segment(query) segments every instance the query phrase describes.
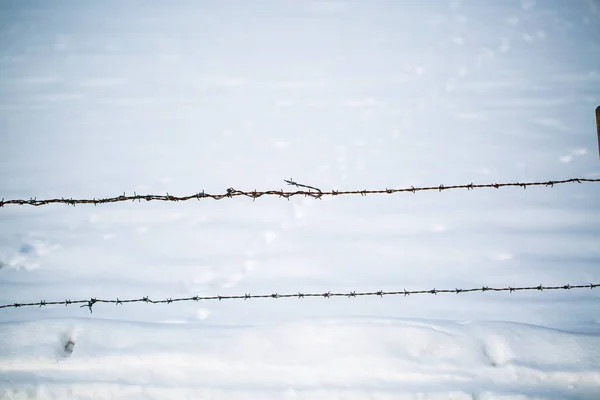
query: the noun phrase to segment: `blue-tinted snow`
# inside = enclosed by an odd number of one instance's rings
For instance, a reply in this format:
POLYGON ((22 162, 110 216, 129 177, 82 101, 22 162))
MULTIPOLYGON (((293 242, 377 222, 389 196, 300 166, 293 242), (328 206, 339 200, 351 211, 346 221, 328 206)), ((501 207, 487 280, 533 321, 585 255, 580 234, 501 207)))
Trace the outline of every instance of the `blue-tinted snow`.
MULTIPOLYGON (((328 190, 600 177, 594 110, 600 103, 600 7, 596 1, 285 1, 77 2, 1 1, 0 15, 0 198, 103 197, 136 192, 166 194, 284 188, 287 177, 328 190)), ((590 291, 503 293, 348 299, 292 299, 158 305, 95 306, 93 315, 77 306, 5 309, 0 313, 0 396, 46 398, 185 398, 315 398, 425 396, 444 398, 585 398, 600 390, 599 293, 590 291), (56 363, 56 347, 74 329, 78 336, 73 355, 56 363), (188 374, 186 365, 198 363, 196 374, 188 374)), ((380 290, 600 282, 600 184, 583 184, 545 188, 456 191, 318 200, 262 198, 182 203, 123 203, 100 206, 3 207, 0 211, 0 303, 87 298, 168 297, 272 292, 380 290)))

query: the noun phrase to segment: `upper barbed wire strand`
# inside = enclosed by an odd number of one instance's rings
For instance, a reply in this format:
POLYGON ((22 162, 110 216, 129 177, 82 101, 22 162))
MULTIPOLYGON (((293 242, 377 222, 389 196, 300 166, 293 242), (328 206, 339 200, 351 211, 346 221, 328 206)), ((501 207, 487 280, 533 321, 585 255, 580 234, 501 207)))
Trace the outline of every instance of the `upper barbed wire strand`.
POLYGON ((312 186, 300 184, 290 179, 284 181, 289 185, 308 190, 286 191, 282 190, 252 191, 245 191, 228 188, 225 193, 209 194, 204 191, 185 196, 161 195, 154 194, 138 195, 135 191, 132 196, 124 194, 116 197, 98 198, 86 198, 80 199, 66 198, 42 199, 32 198, 28 200, 20 199, 0 200, 0 207, 7 205, 21 205, 40 206, 60 203, 74 206, 78 204, 91 204, 95 205, 131 201, 168 201, 175 202, 193 200, 199 200, 208 198, 218 200, 242 196, 256 199, 265 196, 275 196, 288 199, 295 196, 311 197, 317 199, 328 196, 358 195, 362 196, 380 194, 390 194, 408 192, 414 193, 422 191, 443 191, 457 189, 465 189, 470 190, 482 188, 492 188, 497 189, 505 187, 520 187, 524 189, 531 186, 551 187, 558 185, 572 183, 600 183, 600 178, 570 178, 572 179, 529 182, 508 182, 502 183, 447 185, 416 187, 408 187, 391 189, 351 190, 334 190, 324 191, 312 186))

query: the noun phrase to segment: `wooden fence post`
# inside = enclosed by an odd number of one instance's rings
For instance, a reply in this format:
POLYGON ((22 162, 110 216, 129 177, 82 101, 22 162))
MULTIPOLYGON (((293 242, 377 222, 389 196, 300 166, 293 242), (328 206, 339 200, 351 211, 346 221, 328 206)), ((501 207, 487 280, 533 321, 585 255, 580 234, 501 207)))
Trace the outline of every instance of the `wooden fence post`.
POLYGON ((600 106, 598 106, 595 111, 596 119, 597 134, 598 140, 599 158, 600 156, 600 106))

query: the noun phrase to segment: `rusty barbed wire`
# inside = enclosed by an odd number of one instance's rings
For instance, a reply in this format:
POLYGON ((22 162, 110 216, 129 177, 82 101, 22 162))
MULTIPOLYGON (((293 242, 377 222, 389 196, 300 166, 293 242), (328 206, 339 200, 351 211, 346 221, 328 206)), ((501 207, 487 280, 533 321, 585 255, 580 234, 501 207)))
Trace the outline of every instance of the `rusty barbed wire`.
POLYGON ((217 200, 242 196, 256 199, 265 196, 275 196, 288 199, 294 196, 301 196, 319 199, 325 196, 358 195, 363 196, 375 194, 390 194, 406 192, 435 191, 442 191, 454 189, 465 189, 470 190, 482 188, 521 187, 525 189, 530 186, 552 187, 559 184, 600 182, 600 179, 582 178, 570 178, 572 179, 529 182, 518 182, 479 184, 444 185, 420 187, 413 186, 393 189, 349 190, 335 190, 323 191, 315 187, 298 183, 290 179, 284 181, 289 185, 308 190, 286 191, 282 189, 278 190, 256 191, 242 191, 230 187, 224 193, 212 194, 202 191, 194 194, 182 196, 172 196, 167 191, 166 195, 158 195, 154 194, 138 195, 135 191, 133 195, 124 194, 115 197, 86 199, 60 198, 38 200, 37 198, 25 199, 0 200, 0 207, 7 205, 22 205, 41 206, 51 204, 60 203, 74 206, 78 204, 92 204, 96 205, 129 201, 168 201, 175 202, 192 200, 211 199, 217 200))
POLYGON ((52 305, 64 305, 81 304, 79 308, 89 308, 91 314, 93 306, 99 303, 106 303, 118 305, 129 303, 168 304, 179 302, 222 300, 234 300, 265 299, 296 298, 300 299, 307 298, 326 298, 341 297, 352 298, 368 296, 382 296, 400 295, 405 296, 421 294, 429 294, 436 295, 442 293, 452 293, 456 294, 478 292, 507 292, 511 293, 521 291, 539 291, 585 289, 594 289, 600 285, 591 283, 584 285, 575 285, 545 286, 541 285, 516 287, 491 287, 487 286, 465 289, 431 289, 391 291, 359 292, 355 291, 346 292, 304 293, 300 292, 283 294, 276 293, 254 295, 247 293, 243 295, 211 296, 198 296, 178 298, 168 298, 164 300, 152 300, 147 296, 140 298, 122 300, 118 298, 115 300, 94 298, 83 300, 45 301, 26 303, 17 303, 0 305, 0 309, 9 308, 31 307, 35 306, 42 307, 52 305))

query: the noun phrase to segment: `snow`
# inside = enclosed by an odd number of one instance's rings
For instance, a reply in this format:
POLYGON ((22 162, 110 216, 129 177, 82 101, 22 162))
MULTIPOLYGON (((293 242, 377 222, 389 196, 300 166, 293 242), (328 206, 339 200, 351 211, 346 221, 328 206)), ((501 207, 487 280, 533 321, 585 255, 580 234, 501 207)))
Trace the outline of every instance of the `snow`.
POLYGON ((78 318, 73 320, 43 320, 32 322, 6 323, 2 328, 11 337, 3 350, 2 376, 19 388, 6 391, 15 398, 24 398, 28 395, 43 398, 192 398, 310 398, 332 396, 336 398, 439 398, 472 399, 533 397, 594 398, 600 381, 598 334, 578 334, 523 324, 500 322, 458 322, 369 318, 300 320, 288 323, 224 328, 205 324, 134 323, 97 319, 78 318), (67 359, 53 338, 64 333, 65 328, 76 338, 76 351, 67 359))
MULTIPOLYGON (((600 177, 594 110, 600 102, 600 9, 595 1, 393 1, 130 2, 26 2, 0 1, 0 198, 101 198, 136 193, 185 195, 205 191, 287 189, 284 178, 324 189, 364 189, 600 177)), ((96 304, 91 312, 76 305, 0 309, 0 398, 71 399, 110 398, 234 398, 595 399, 600 391, 599 289, 563 291, 452 294, 326 299, 260 299, 168 304, 96 304), (69 337, 75 342, 72 354, 63 354, 69 337)), ((84 206, 7 206, 0 209, 0 303, 99 298, 167 298, 200 295, 436 289, 473 287, 584 284, 600 282, 600 184, 590 183, 545 187, 463 190, 358 197, 229 199, 179 203, 142 202, 84 206)))

